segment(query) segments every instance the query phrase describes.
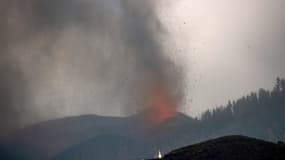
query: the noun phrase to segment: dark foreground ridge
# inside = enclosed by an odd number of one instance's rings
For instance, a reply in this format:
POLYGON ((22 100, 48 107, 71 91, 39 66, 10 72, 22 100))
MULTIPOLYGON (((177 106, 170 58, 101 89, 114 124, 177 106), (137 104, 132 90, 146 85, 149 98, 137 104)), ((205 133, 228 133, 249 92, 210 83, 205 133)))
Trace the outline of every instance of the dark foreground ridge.
POLYGON ((243 136, 227 136, 211 140, 181 148, 173 151, 163 157, 162 160, 285 160, 285 144, 282 142, 274 143, 247 137, 243 136))

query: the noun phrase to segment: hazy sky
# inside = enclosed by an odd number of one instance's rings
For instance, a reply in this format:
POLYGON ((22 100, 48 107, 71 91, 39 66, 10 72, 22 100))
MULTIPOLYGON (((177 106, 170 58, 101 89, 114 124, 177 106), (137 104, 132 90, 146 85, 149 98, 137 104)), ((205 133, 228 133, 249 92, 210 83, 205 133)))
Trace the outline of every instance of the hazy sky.
POLYGON ((188 104, 185 109, 190 115, 197 115, 208 108, 215 107, 222 104, 226 104, 228 100, 234 100, 253 91, 257 91, 260 87, 271 89, 277 76, 285 77, 285 9, 285 0, 241 0, 237 1, 233 0, 219 0, 215 1, 209 0, 181 0, 170 3, 163 3, 163 6, 170 7, 161 13, 161 15, 171 31, 175 43, 181 50, 179 55, 188 60, 188 75, 190 84, 189 95, 192 99, 192 103, 188 104))
POLYGON ((40 121, 73 115, 92 114, 124 116, 136 112, 141 104, 142 90, 146 87, 144 71, 153 70, 179 92, 185 91, 186 99, 181 111, 193 116, 197 116, 207 109, 226 104, 228 100, 234 100, 260 88, 271 89, 277 76, 285 77, 285 9, 285 0, 215 0, 156 0, 84 0, 80 1, 74 0, 1 0, 0 5, 0 116, 0 133, 40 121), (182 79, 186 75, 186 84, 182 79))

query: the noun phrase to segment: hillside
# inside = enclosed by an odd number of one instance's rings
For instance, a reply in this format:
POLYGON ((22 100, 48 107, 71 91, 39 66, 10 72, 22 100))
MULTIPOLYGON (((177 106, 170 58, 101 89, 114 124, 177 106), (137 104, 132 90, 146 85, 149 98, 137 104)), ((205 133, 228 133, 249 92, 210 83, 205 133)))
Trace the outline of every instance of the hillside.
MULTIPOLYGON (((87 150, 85 146, 93 146, 90 148, 99 148, 103 144, 110 147, 117 146, 111 154, 110 151, 102 152, 106 155, 111 155, 106 160, 111 159, 118 154, 117 149, 125 146, 131 153, 124 153, 122 157, 132 154, 136 157, 143 158, 152 158, 159 148, 163 153, 167 153, 173 149, 201 142, 215 137, 219 137, 229 135, 242 135, 256 138, 268 141, 275 142, 278 140, 285 140, 284 116, 285 110, 285 80, 278 79, 272 91, 267 91, 262 89, 257 93, 253 93, 234 101, 229 102, 229 104, 204 113, 200 119, 194 119, 181 113, 157 125, 150 125, 144 118, 146 117, 144 112, 128 117, 106 117, 94 115, 87 115, 71 117, 44 122, 19 130, 14 134, 8 137, 0 143, 0 154, 6 156, 10 153, 36 160, 40 159, 44 160, 56 157, 69 157, 69 155, 78 155, 82 154, 82 150, 87 150), (110 138, 114 140, 114 144, 108 141, 110 138)), ((83 152, 85 156, 94 155, 95 151, 91 149, 88 153, 83 152)))
POLYGON ((103 136, 98 136, 87 141, 74 146, 66 150, 55 157, 54 160, 64 160, 93 159, 113 159, 120 160, 131 159, 131 158, 135 159, 136 156, 138 156, 139 147, 138 146, 133 140, 127 137, 120 136, 114 135, 101 135, 103 136))
POLYGON ((54 120, 44 122, 22 129, 17 131, 15 134, 11 135, 4 140, 4 145, 7 150, 12 150, 16 152, 19 150, 27 155, 32 155, 36 159, 47 159, 72 146, 100 134, 111 133, 116 133, 121 131, 118 128, 122 127, 122 123, 126 124, 125 119, 121 118, 108 117, 104 117, 95 115, 86 115, 82 116, 71 117, 54 120))
POLYGON ((246 160, 244 159, 251 160, 285 160, 285 147, 284 143, 275 144, 275 143, 265 141, 247 137, 241 136, 228 136, 206 141, 204 142, 192 145, 179 149, 173 151, 163 157, 162 160, 190 160, 188 159, 195 160, 246 160))
POLYGON ((182 145, 178 139, 174 142, 172 136, 173 137, 198 124, 198 121, 180 113, 176 116, 157 126, 147 126, 143 120, 143 112, 134 116, 122 118, 110 117, 105 117, 94 115, 89 115, 66 118, 44 122, 19 130, 15 134, 10 136, 2 143, 5 149, 11 153, 18 153, 25 157, 31 157, 28 159, 49 159, 63 153, 68 153, 73 148, 77 148, 80 150, 81 147, 92 146, 92 148, 100 148, 103 143, 111 149, 114 143, 119 147, 123 147, 128 146, 122 142, 131 141, 135 143, 132 148, 136 150, 141 150, 141 152, 135 155, 152 157, 158 147, 168 151, 182 145), (143 145, 148 145, 152 149, 146 149, 143 145), (109 138, 113 139, 116 142, 110 142, 109 138))

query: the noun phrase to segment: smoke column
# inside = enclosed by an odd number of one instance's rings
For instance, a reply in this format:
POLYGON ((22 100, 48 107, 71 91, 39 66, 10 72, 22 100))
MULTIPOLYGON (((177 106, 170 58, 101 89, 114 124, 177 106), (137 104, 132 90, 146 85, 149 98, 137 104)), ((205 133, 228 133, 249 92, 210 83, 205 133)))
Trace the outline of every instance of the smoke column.
MULTIPOLYGON (((163 27, 155 13, 156 9, 154 1, 126 0, 32 0, 1 0, 0 5, 1 18, 0 25, 0 125, 0 135, 6 134, 18 128, 41 121, 60 117, 90 113, 105 115, 129 115, 145 109, 146 102, 153 89, 158 88, 158 94, 162 91, 168 93, 164 95, 180 100, 183 96, 183 72, 179 66, 173 62, 164 47, 164 41, 167 41, 167 32, 163 27), (163 84, 157 88, 156 84, 163 84)), ((178 105, 176 104, 172 110, 176 110, 178 105)))

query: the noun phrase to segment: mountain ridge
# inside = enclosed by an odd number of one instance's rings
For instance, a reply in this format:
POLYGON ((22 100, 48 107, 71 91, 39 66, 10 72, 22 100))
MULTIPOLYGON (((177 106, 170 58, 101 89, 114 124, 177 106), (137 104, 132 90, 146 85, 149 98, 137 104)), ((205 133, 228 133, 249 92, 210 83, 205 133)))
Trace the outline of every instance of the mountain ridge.
POLYGON ((170 129, 174 131, 183 126, 191 125, 197 121, 192 118, 178 112, 177 116, 170 119, 163 124, 156 126, 144 126, 145 124, 143 117, 143 114, 138 114, 127 117, 112 117, 93 115, 87 115, 75 116, 46 121, 19 130, 4 141, 4 146, 10 150, 20 150, 24 150, 29 155, 36 155, 34 159, 48 159, 57 155, 70 147, 78 145, 83 142, 87 141, 97 136, 108 135, 115 135, 127 137, 136 141, 142 141, 142 139, 147 139, 145 143, 153 143, 150 145, 156 146, 158 136, 162 142, 168 136, 173 133, 168 133, 162 136, 160 131, 164 132, 170 129), (14 146, 18 146, 16 149, 14 146))
MULTIPOLYGON (((162 160, 210 160, 208 159, 215 160, 221 160, 219 159, 228 160, 242 160, 246 159, 255 160, 281 160, 285 159, 285 147, 284 143, 280 142, 276 144, 276 143, 266 141, 258 139, 245 136, 237 135, 229 135, 231 136, 226 136, 212 139, 195 144, 180 148, 174 150, 163 156, 162 160)), ((159 160, 157 159, 151 159, 154 160, 159 160)))

